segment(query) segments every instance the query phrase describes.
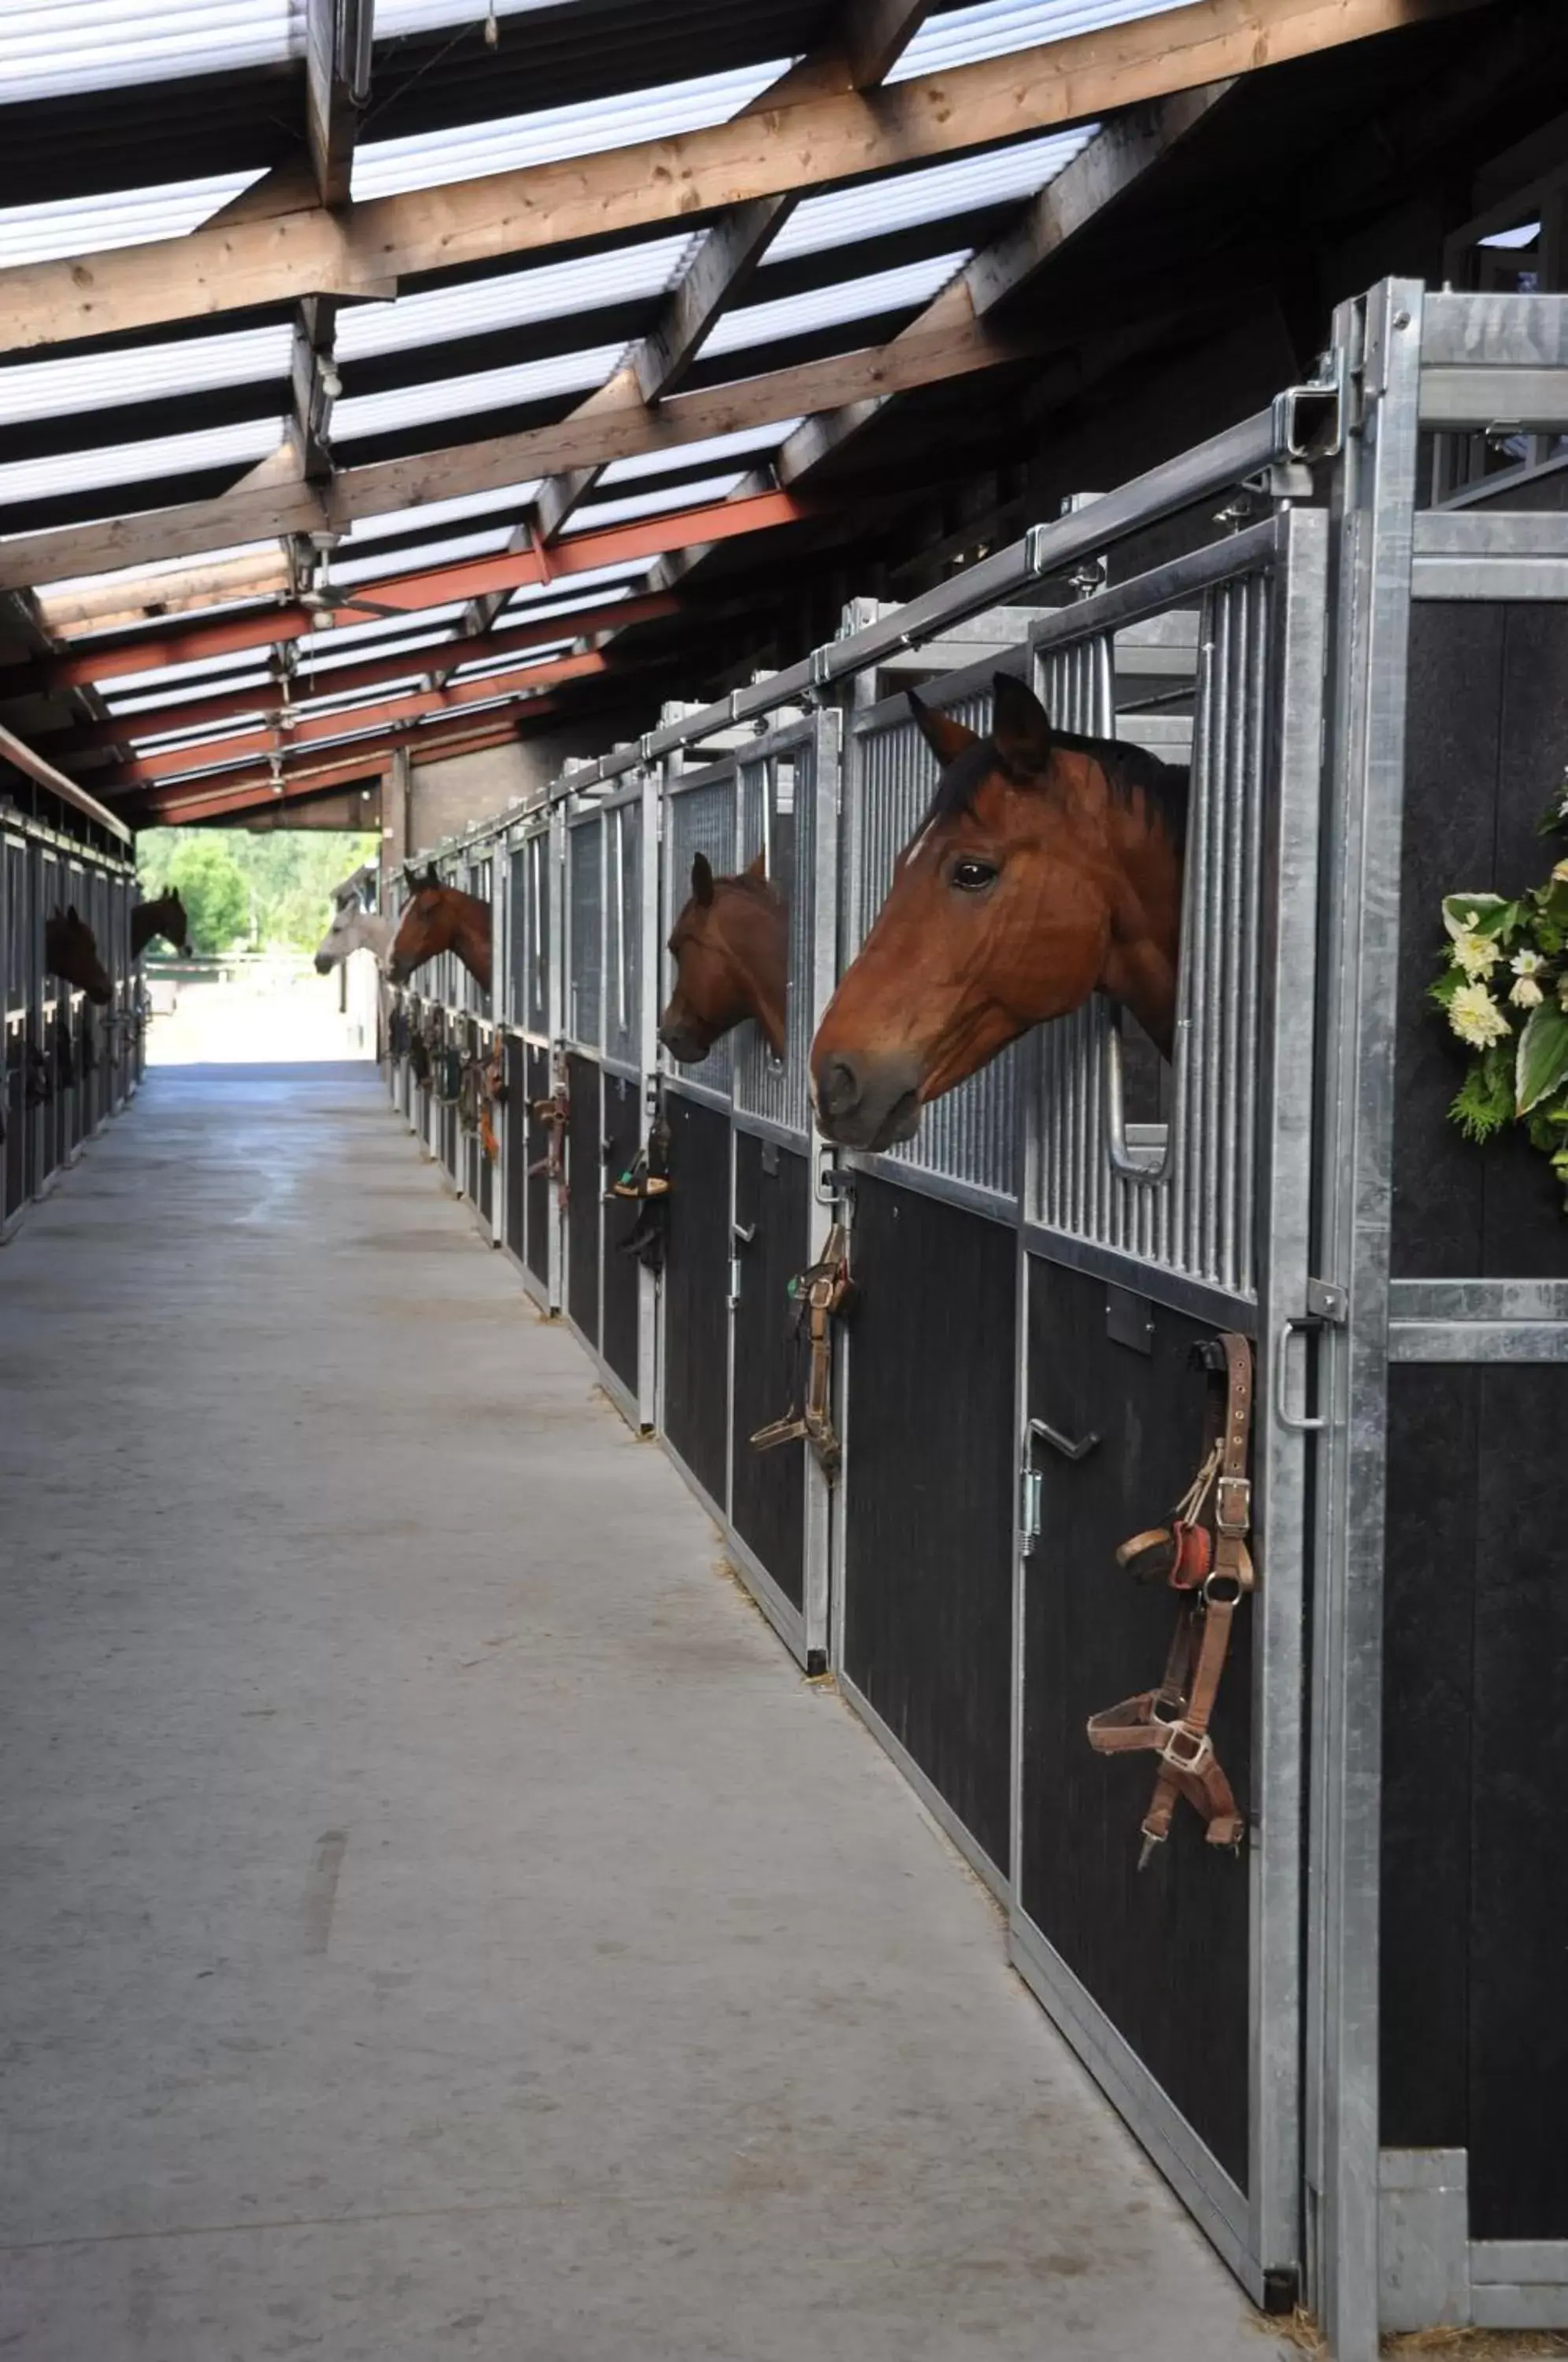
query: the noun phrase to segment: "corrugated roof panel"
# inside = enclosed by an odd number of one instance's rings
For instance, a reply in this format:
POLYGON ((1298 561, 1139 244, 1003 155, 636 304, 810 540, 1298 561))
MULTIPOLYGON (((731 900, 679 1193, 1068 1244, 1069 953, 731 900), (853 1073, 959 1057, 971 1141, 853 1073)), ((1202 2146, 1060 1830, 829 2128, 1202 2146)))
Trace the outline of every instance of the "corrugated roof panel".
MULTIPOLYGON (((236 693, 270 685, 272 677, 268 670, 252 670, 235 677, 226 676, 219 685, 204 679, 183 686, 149 691, 128 698, 109 694, 105 697, 111 712, 116 717, 204 699, 220 686, 223 693, 236 693)), ((254 658, 254 649, 244 652, 247 658, 254 658)), ((111 691, 121 686, 117 680, 110 685, 111 691)))
MULTIPOLYGON (((943 256, 846 281, 791 296, 756 303, 723 315, 701 350, 704 360, 787 337, 801 335, 928 302, 969 258, 970 249, 963 248, 943 256)), ((754 284, 766 286, 765 270, 754 284)))
POLYGON ((358 546, 393 535, 497 513, 519 513, 529 505, 537 494, 539 481, 534 480, 495 490, 429 502, 419 507, 392 511, 354 520, 346 537, 348 544, 358 546))
POLYGON ((564 538, 579 533, 723 500, 743 479, 737 472, 686 482, 660 491, 652 489, 618 499, 588 503, 574 512, 564 529, 564 538))
POLYGON ((465 680, 477 679, 529 667, 535 664, 547 664, 570 649, 575 642, 569 636, 543 645, 531 646, 526 651, 520 650, 455 668, 454 678, 465 680), (520 668, 519 658, 525 657, 525 664, 520 668))
POLYGON ((0 464, 0 505, 45 499, 97 487, 129 485, 167 476, 174 480, 206 469, 259 460, 278 448, 284 438, 283 422, 275 416, 193 433, 0 464))
POLYGON ((512 526, 503 524, 482 531, 436 539, 397 550, 342 562, 333 561, 330 571, 334 588, 425 571, 429 568, 504 551, 511 538, 512 526))
MULTIPOLYGON (((572 597, 525 603, 514 597, 493 627, 503 632, 508 624, 518 625, 559 618, 564 620, 588 610, 615 603, 635 594, 635 582, 623 579, 598 590, 591 589, 572 597)), ((579 582, 588 578, 577 577, 579 582)))
POLYGON ((693 241, 689 236, 679 236, 425 292, 345 311, 338 319, 337 350, 344 361, 435 345, 447 340, 584 313, 628 301, 652 301, 668 289, 693 241))
MULTIPOLYGON (((399 653, 402 645, 396 637, 401 629, 404 641, 409 643, 408 618, 370 618, 360 622, 330 625, 302 636, 297 643, 302 663, 348 647, 362 652, 365 644, 384 641, 392 644, 385 647, 372 646, 368 652, 378 655, 399 653)), ((417 611, 419 624, 427 626, 452 622, 463 614, 467 602, 459 601, 417 611)))
MULTIPOLYGON (((657 562, 656 557, 577 572, 570 578, 575 594, 603 585, 633 586, 644 580, 657 562)), ((511 621, 533 620, 564 612, 558 604, 550 603, 547 594, 551 585, 525 586, 509 600, 505 613, 511 621)))
POLYGON ((237 333, 73 355, 60 359, 0 368, 0 420, 11 423, 77 414, 217 388, 288 378, 293 333, 286 324, 237 333))
POLYGON ((37 203, 0 209, 0 268, 20 265, 188 235, 263 176, 260 168, 100 195, 37 203))
POLYGON ((767 251, 767 263, 771 264, 1000 204, 1023 200, 1048 183, 1087 144, 1098 127, 1090 125, 1026 141, 1008 149, 967 156, 843 190, 832 190, 801 201, 767 251))
POLYGON ((1193 0, 978 0, 978 4, 930 16, 888 76, 889 83, 951 69, 960 65, 1159 14, 1193 0))
POLYGON ((378 142, 362 142, 355 155, 352 192, 358 201, 584 155, 662 138, 730 119, 780 75, 791 62, 789 59, 606 97, 586 109, 579 104, 378 142))
POLYGON ((166 693, 192 683, 193 694, 204 693, 207 676, 223 676, 212 685, 226 691, 232 687, 250 685, 243 677, 238 682, 229 677, 256 672, 257 650, 247 649, 114 676, 102 691, 113 712, 131 711, 146 701, 161 701, 166 693))
POLYGON ((12 103, 282 62, 304 53, 305 0, 41 0, 41 5, 13 4, 0 10, 0 91, 12 103))
MULTIPOLYGON (((375 17, 375 38, 379 41, 455 26, 473 24, 484 12, 471 0, 378 0, 375 17)), ((502 18, 574 5, 572 0, 492 0, 494 15, 502 18)))
MULTIPOLYGON (((316 679, 349 664, 361 661, 367 651, 355 645, 329 654, 331 639, 342 634, 327 635, 326 643, 313 638, 310 654, 300 657, 300 678, 316 679)), ((449 646, 454 636, 449 626, 444 625, 436 629, 412 633, 377 645, 369 652, 379 659, 449 646)), ((425 612, 445 615, 462 612, 445 608, 425 612)))
POLYGON ((619 361, 622 347, 615 345, 339 400, 333 413, 333 434, 338 442, 488 410, 498 410, 573 392, 585 392, 603 383, 619 361))
POLYGON ((694 441, 682 446, 614 460, 605 467, 599 481, 606 486, 638 480, 674 469, 777 450, 801 422, 798 417, 694 441))

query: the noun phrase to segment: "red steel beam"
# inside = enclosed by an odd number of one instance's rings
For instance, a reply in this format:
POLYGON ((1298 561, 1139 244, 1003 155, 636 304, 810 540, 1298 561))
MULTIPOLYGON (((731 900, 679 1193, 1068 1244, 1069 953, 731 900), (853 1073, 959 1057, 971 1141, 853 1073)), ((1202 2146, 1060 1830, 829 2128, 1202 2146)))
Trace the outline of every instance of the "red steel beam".
MULTIPOLYGON (((533 584, 542 585, 604 567, 723 540, 801 520, 816 513, 816 505, 787 492, 769 491, 571 536, 543 550, 532 547, 363 585, 365 599, 406 613, 533 584)), ((298 606, 282 606, 94 651, 89 645, 30 668, 28 686, 54 690, 96 683, 122 675, 274 644, 321 628, 320 616, 298 606)), ((6 695, 21 694, 22 684, 0 681, 6 695)))
POLYGON ((447 758, 510 742, 516 734, 516 716, 499 725, 488 716, 482 728, 478 718, 463 730, 437 735, 403 731, 326 760, 283 767, 280 782, 275 782, 270 767, 254 766, 198 781, 150 788, 120 804, 119 809, 138 826, 155 821, 175 821, 186 811, 237 809, 247 800, 264 803, 280 793, 304 792, 382 771, 392 756, 406 746, 414 763, 447 758), (412 744, 418 734, 425 743, 412 744))
MULTIPOLYGON (((653 593, 487 635, 330 669, 311 677, 312 687, 303 688, 304 673, 293 684, 295 699, 349 693, 409 678, 448 659, 453 649, 460 648, 462 665, 505 656, 569 635, 579 637, 613 628, 617 631, 678 613, 680 602, 670 593, 653 593)), ((125 745, 131 740, 281 711, 285 700, 281 683, 171 704, 56 733, 50 738, 50 752, 54 757, 125 745)), ((553 664, 536 668, 541 684, 558 677, 553 664)))
POLYGON ((370 727, 391 727, 436 713, 504 700, 533 702, 529 692, 541 690, 554 682, 602 673, 609 668, 604 655, 593 650, 547 666, 538 666, 420 691, 372 705, 300 718, 288 732, 272 727, 206 740, 136 757, 100 775, 94 783, 110 789, 186 776, 225 760, 236 762, 292 747, 340 741, 370 727))

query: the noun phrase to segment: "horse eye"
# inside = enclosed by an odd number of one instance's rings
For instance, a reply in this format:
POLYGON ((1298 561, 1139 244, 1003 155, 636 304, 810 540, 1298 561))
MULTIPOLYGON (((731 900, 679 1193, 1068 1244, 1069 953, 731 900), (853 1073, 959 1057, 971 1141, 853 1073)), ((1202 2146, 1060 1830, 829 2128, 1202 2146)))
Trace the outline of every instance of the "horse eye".
POLYGON ((950 875, 952 883, 961 890, 973 892, 981 890, 994 881, 999 871, 999 865, 977 856, 963 856, 954 863, 950 875))

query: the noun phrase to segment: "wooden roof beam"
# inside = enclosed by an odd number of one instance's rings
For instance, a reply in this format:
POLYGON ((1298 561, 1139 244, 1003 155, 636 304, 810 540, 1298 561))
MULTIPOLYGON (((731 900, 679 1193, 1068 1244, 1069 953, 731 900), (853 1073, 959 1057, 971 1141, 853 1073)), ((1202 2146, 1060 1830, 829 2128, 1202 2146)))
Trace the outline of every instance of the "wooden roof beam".
POLYGON ((0 350, 24 350, 320 294, 388 295, 404 275, 481 263, 624 232, 971 150, 1007 138, 1097 117, 1221 78, 1483 6, 1483 0, 1189 0, 1187 6, 865 94, 832 91, 667 138, 338 208, 321 206, 211 226, 183 237, 8 269, 0 273, 0 350))

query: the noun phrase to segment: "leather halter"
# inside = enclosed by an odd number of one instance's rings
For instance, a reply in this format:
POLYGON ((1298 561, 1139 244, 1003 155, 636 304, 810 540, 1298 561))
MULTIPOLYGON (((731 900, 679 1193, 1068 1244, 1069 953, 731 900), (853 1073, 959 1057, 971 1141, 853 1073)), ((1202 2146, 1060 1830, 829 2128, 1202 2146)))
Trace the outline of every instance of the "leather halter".
POLYGON ((821 1260, 790 1282, 790 1294, 797 1304, 796 1338, 805 1327, 809 1348, 808 1377, 804 1407, 797 1411, 793 1401, 784 1416, 756 1429, 749 1440, 755 1449, 765 1451, 799 1438, 808 1440, 830 1482, 837 1475, 843 1452, 832 1416, 832 1321, 845 1314, 853 1299, 854 1286, 849 1272, 847 1227, 835 1220, 829 1231, 821 1260))
POLYGON ((1226 1331, 1198 1351, 1207 1368, 1225 1385, 1208 1388, 1205 1455, 1168 1525, 1136 1534, 1117 1550, 1117 1563, 1144 1579, 1161 1579, 1182 1596, 1183 1606, 1159 1685, 1088 1717, 1088 1743, 1103 1754, 1154 1750, 1159 1758, 1153 1799, 1142 1826, 1144 1841, 1139 1868, 1167 1837, 1177 1797, 1185 1797, 1204 1821, 1209 1844, 1239 1847, 1246 1827, 1209 1733, 1237 1608, 1256 1582, 1247 1540, 1251 1528, 1251 1485, 1247 1472, 1253 1390, 1253 1353, 1247 1339, 1226 1331))

